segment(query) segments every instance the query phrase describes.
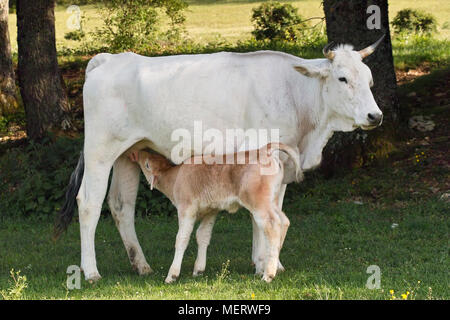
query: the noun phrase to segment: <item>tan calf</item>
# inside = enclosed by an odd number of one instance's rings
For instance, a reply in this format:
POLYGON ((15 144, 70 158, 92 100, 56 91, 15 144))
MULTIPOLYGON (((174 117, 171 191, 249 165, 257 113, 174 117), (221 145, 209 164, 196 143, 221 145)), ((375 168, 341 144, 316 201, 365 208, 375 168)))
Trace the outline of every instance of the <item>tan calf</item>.
POLYGON ((195 223, 198 218, 201 222, 196 233, 198 248, 198 253, 193 272, 194 276, 204 271, 206 264, 206 254, 217 213, 222 210, 232 213, 237 211, 241 206, 249 210, 255 224, 259 230, 263 241, 256 264, 257 273, 263 273, 263 280, 270 282, 275 276, 277 271, 279 254, 290 222, 278 206, 278 198, 283 178, 283 163, 273 151, 280 150, 288 154, 295 164, 298 182, 302 177, 299 162, 298 154, 290 147, 281 143, 270 143, 261 149, 222 156, 223 164, 213 163, 213 156, 194 157, 177 166, 172 165, 168 160, 161 155, 140 151, 131 155, 131 159, 138 162, 151 188, 155 187, 167 196, 176 207, 178 211, 179 230, 176 238, 175 253, 174 259, 165 282, 170 283, 176 280, 179 276, 183 256, 195 223), (230 160, 234 159, 234 164, 224 164, 230 160))

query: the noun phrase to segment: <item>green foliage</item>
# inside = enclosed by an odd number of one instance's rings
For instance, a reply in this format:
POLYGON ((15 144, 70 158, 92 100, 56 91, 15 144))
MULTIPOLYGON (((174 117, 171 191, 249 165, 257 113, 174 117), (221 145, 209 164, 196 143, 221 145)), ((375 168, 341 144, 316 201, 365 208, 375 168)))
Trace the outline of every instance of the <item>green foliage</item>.
MULTIPOLYGON (((48 137, 40 143, 29 142, 26 146, 7 150, 0 158, 0 207, 0 216, 13 216, 22 215, 29 216, 54 215, 62 206, 64 202, 65 191, 71 174, 76 166, 81 149, 83 139, 55 138, 48 137)), ((136 203, 136 213, 142 215, 171 215, 177 212, 166 196, 155 190, 151 191, 141 174, 140 191, 136 203)), ((109 214, 109 209, 105 201, 103 208, 103 214, 109 214)))
POLYGON ((7 290, 0 290, 0 294, 4 300, 15 300, 22 299, 24 295, 24 290, 28 287, 27 280, 26 276, 24 276, 20 275, 21 271, 20 270, 16 272, 12 268, 10 271, 10 276, 12 280, 12 282, 10 286, 7 290))
POLYGON ((267 39, 272 40, 283 40, 292 41, 298 38, 299 29, 305 26, 302 22, 302 18, 298 13, 296 8, 289 4, 282 4, 278 2, 269 2, 261 4, 259 7, 253 9, 252 19, 255 29, 252 33, 258 41, 267 39))
POLYGON ((7 134, 11 125, 17 125, 21 127, 25 127, 25 113, 23 107, 19 108, 16 112, 0 115, 0 134, 7 134))
POLYGON ((0 159, 0 181, 2 181, 0 188, 0 205, 2 209, 1 215, 15 215, 20 214, 29 215, 52 214, 59 209, 62 204, 64 194, 71 172, 76 165, 81 147, 81 141, 75 141, 66 138, 57 140, 53 143, 50 138, 46 138, 41 144, 31 142, 27 145, 23 147, 8 150, 0 159))
POLYGON ((402 69, 417 68, 425 63, 435 68, 437 67, 442 68, 448 67, 450 64, 450 40, 439 40, 423 34, 422 35, 412 34, 405 34, 404 36, 395 38, 393 40, 393 48, 394 64, 396 69, 402 69))
POLYGON ((64 37, 67 40, 81 41, 86 36, 84 32, 81 30, 74 30, 76 31, 72 31, 65 34, 64 37))
POLYGON ((183 30, 182 26, 185 20, 185 18, 182 11, 188 6, 184 0, 137 0, 133 1, 121 0, 102 0, 98 8, 104 21, 104 26, 96 31, 94 35, 101 42, 105 42, 111 51, 119 52, 126 50, 140 50, 144 48, 163 46, 180 40, 180 37, 183 30), (160 25, 160 13, 163 11, 170 21, 167 30, 161 30, 160 25))
POLYGON ((396 34, 408 33, 425 34, 430 34, 436 31, 437 27, 435 26, 437 25, 436 18, 431 14, 418 10, 408 8, 399 11, 392 21, 392 25, 396 34))

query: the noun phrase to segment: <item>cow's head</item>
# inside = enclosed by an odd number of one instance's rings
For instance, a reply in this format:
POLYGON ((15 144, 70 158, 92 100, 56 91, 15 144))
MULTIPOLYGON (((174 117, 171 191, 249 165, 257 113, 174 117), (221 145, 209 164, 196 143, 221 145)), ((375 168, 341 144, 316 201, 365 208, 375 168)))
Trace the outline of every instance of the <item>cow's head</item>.
POLYGON ((383 115, 375 101, 370 88, 373 84, 372 74, 367 65, 361 60, 371 54, 384 38, 384 36, 372 45, 360 51, 354 51, 352 46, 348 45, 340 45, 331 51, 332 42, 324 48, 323 53, 327 59, 313 60, 307 60, 303 63, 294 67, 299 72, 309 77, 320 78, 323 82, 323 87, 322 96, 327 107, 333 113, 342 119, 343 126, 338 130, 348 131, 356 127, 360 127, 365 130, 372 129, 382 124, 383 115))

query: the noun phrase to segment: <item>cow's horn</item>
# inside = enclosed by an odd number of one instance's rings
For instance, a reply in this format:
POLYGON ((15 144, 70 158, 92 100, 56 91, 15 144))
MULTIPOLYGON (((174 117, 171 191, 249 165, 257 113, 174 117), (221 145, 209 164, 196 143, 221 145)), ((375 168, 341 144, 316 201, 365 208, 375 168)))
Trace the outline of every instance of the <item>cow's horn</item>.
POLYGON ((334 52, 330 50, 333 45, 334 47, 334 43, 332 40, 330 43, 326 45, 323 49, 323 55, 330 60, 333 60, 335 56, 335 54, 334 52))
POLYGON ((362 58, 364 58, 368 56, 373 53, 379 44, 381 43, 385 36, 385 34, 383 34, 383 36, 377 41, 373 44, 369 46, 364 49, 360 50, 359 53, 360 54, 362 58))

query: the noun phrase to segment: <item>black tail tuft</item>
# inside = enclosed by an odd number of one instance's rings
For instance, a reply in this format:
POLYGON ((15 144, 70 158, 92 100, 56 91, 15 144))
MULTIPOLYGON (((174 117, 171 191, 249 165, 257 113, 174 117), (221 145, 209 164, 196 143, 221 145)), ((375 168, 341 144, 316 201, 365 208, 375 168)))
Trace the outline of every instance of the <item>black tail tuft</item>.
POLYGON ((84 156, 83 151, 81 151, 77 166, 71 175, 68 187, 66 193, 65 197, 66 199, 64 205, 58 214, 55 224, 53 237, 56 241, 61 234, 61 233, 65 231, 73 218, 73 214, 76 201, 76 197, 80 188, 84 171, 84 156))

